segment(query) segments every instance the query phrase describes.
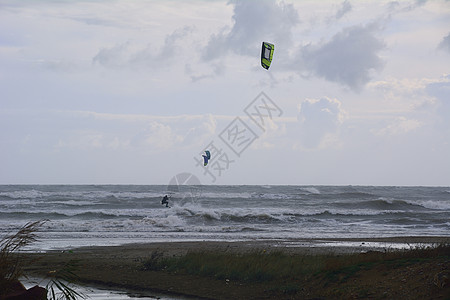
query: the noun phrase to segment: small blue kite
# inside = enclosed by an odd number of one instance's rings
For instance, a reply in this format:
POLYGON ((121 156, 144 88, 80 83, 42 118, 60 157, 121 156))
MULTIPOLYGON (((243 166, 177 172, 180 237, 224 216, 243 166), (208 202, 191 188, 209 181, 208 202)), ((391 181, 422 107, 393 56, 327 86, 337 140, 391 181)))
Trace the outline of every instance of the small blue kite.
POLYGON ((210 151, 206 150, 205 152, 204 150, 205 154, 202 154, 202 155, 204 159, 204 166, 207 166, 209 159, 210 161, 211 156, 210 151))

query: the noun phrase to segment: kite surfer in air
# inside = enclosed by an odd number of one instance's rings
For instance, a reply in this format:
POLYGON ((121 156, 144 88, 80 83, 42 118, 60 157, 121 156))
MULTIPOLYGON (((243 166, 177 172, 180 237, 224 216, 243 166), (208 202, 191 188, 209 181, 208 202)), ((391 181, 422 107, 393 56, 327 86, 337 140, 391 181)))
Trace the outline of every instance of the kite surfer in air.
POLYGON ((165 204, 167 208, 168 206, 169 208, 168 197, 166 194, 161 201, 162 206, 163 205, 165 204))
POLYGON ((211 156, 210 151, 206 150, 205 150, 203 155, 202 156, 204 160, 204 166, 207 166, 208 162, 211 158, 211 156))

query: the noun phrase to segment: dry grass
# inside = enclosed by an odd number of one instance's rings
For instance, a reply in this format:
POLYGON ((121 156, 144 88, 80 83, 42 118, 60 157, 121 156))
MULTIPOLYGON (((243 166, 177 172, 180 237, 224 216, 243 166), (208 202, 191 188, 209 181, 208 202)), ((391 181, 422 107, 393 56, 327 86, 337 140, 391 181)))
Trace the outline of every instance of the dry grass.
POLYGON ((28 270, 44 275, 57 268, 62 268, 68 261, 79 260, 79 267, 76 272, 81 282, 111 286, 135 290, 168 292, 213 299, 312 299, 316 298, 331 299, 447 299, 450 292, 448 273, 450 266, 450 248, 448 243, 431 247, 417 247, 405 250, 390 250, 360 254, 343 254, 325 255, 315 252, 292 251, 288 249, 280 248, 266 250, 256 247, 231 247, 227 244, 214 245, 209 243, 197 243, 182 245, 175 243, 140 246, 102 247, 73 252, 68 255, 54 252, 37 254, 30 258, 40 257, 35 266, 30 266, 28 270))
MULTIPOLYGON (((23 226, 17 233, 4 237, 0 242, 0 297, 8 294, 18 281, 20 277, 24 276, 23 265, 23 259, 18 253, 25 247, 36 241, 36 232, 47 220, 38 220, 40 221, 30 222, 23 226)), ((69 262, 58 270, 53 270, 48 276, 50 280, 46 287, 49 292, 49 299, 60 299, 75 300, 78 298, 85 298, 85 296, 75 290, 70 286, 76 277, 74 270, 74 266, 73 262, 69 262)))
POLYGON ((289 254, 281 252, 269 252, 261 251, 243 254, 231 253, 197 252, 189 253, 181 257, 164 258, 161 253, 155 252, 142 264, 142 270, 163 271, 223 279, 235 280, 250 283, 255 282, 286 281, 319 275, 327 277, 331 280, 338 275, 350 276, 361 269, 369 268, 376 264, 399 265, 413 263, 417 261, 440 256, 450 257, 450 244, 441 244, 430 247, 418 247, 405 250, 391 250, 384 252, 370 252, 362 254, 332 255, 321 255, 289 254))
POLYGON ((4 287, 0 290, 4 292, 8 292, 8 288, 12 282, 16 282, 23 275, 23 271, 20 258, 17 253, 26 246, 36 241, 36 231, 46 220, 42 220, 28 223, 20 229, 17 233, 4 237, 0 242, 0 287, 4 287))

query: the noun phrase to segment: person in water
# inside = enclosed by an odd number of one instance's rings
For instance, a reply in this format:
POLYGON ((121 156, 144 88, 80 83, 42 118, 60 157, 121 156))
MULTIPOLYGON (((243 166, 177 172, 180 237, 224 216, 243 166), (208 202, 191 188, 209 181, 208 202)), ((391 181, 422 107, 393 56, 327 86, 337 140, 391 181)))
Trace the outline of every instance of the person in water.
POLYGON ((169 207, 168 198, 168 197, 169 196, 165 195, 162 200, 161 203, 163 206, 165 203, 166 207, 169 207))

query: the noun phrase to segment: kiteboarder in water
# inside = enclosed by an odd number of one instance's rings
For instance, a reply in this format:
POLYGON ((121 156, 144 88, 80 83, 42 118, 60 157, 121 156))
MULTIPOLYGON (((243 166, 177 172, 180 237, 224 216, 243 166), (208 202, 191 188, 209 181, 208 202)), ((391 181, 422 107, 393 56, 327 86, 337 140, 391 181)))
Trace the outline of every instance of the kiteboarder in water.
POLYGON ((165 195, 162 200, 161 203, 163 206, 165 203, 166 207, 169 207, 168 198, 168 197, 169 196, 165 195))

